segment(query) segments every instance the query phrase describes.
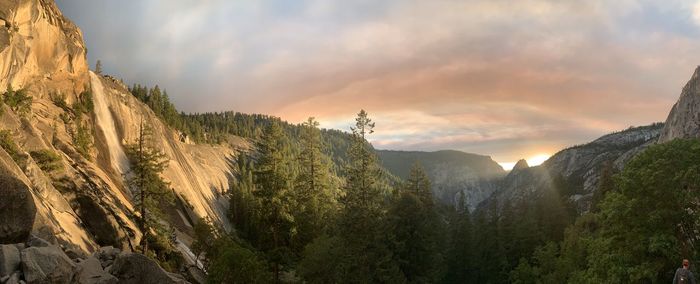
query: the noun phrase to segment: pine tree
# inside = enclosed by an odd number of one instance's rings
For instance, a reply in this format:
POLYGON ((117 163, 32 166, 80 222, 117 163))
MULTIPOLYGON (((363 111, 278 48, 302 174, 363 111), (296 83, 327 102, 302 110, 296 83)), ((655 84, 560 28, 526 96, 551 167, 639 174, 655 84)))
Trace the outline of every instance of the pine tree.
POLYGON ((298 159, 299 163, 299 174, 296 179, 295 190, 295 218, 298 222, 299 230, 295 238, 297 251, 301 251, 305 245, 325 231, 325 227, 332 222, 333 214, 336 208, 335 189, 331 179, 329 159, 322 151, 321 133, 318 127, 319 123, 312 117, 303 123, 300 136, 301 140, 301 151, 298 159))
POLYGON ((148 243, 147 238, 151 228, 157 225, 156 217, 162 214, 160 209, 159 202, 164 201, 172 201, 173 195, 169 187, 169 183, 165 182, 160 176, 167 166, 168 161, 163 153, 153 148, 148 145, 151 135, 151 131, 141 121, 139 129, 139 136, 136 142, 126 146, 126 151, 131 163, 131 167, 130 171, 127 175, 127 184, 134 195, 136 205, 140 214, 139 227, 143 234, 142 241, 142 254, 148 252, 148 243))
POLYGON ((350 282, 386 282, 401 281, 403 277, 397 267, 387 246, 387 233, 384 226, 383 194, 378 184, 380 177, 380 171, 375 154, 372 148, 366 141, 367 136, 373 133, 374 124, 363 109, 358 115, 355 126, 352 130, 352 144, 348 152, 349 163, 346 168, 347 180, 345 188, 345 195, 341 200, 343 208, 339 220, 339 232, 346 248, 345 265, 344 277, 350 282))
POLYGON ((95 67, 95 73, 99 75, 102 75, 103 71, 102 68, 102 64, 101 60, 97 60, 95 67))
POLYGON ((262 232, 269 232, 269 238, 259 240, 260 247, 265 251, 273 264, 275 279, 279 281, 280 264, 285 262, 290 239, 296 230, 294 219, 292 213, 291 199, 292 177, 290 172, 288 144, 286 136, 279 124, 275 122, 270 124, 257 144, 257 149, 259 153, 259 157, 255 172, 256 189, 254 193, 262 205, 260 209, 262 232))
POLYGON ((435 210, 431 193, 430 181, 421 166, 417 162, 412 169, 405 185, 398 199, 393 205, 388 214, 390 228, 392 232, 392 250, 398 263, 399 267, 405 276, 407 281, 411 283, 434 283, 439 279, 442 272, 443 259, 441 246, 443 231, 442 221, 435 210))

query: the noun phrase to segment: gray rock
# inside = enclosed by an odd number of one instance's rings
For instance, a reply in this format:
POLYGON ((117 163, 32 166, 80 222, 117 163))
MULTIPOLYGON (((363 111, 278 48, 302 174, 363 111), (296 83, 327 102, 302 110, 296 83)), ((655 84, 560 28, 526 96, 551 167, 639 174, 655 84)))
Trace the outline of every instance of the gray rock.
POLYGON ((106 246, 108 247, 102 247, 92 255, 97 258, 100 262, 103 268, 110 266, 121 252, 121 250, 117 248, 115 248, 111 246, 106 246))
POLYGON ((20 258, 20 253, 18 249, 13 245, 0 245, 0 277, 8 276, 19 269, 21 259, 20 258))
POLYGON ((72 281, 76 268, 75 264, 65 254, 61 249, 55 246, 47 247, 29 247, 21 252, 22 268, 26 281, 30 283, 69 283, 72 281))
POLYGON ((8 284, 19 284, 23 282, 20 278, 20 274, 19 272, 15 272, 10 276, 6 282, 3 283, 8 284))
POLYGON ((28 241, 27 242, 27 246, 30 247, 46 247, 51 246, 53 245, 49 242, 45 240, 32 235, 28 241))
POLYGON ((141 254, 133 253, 123 253, 118 256, 111 267, 108 272, 115 276, 119 279, 119 283, 125 284, 156 283, 189 283, 182 277, 176 274, 169 273, 164 270, 154 261, 141 254))
POLYGON ((0 174, 0 194, 3 198, 0 198, 0 216, 2 216, 2 222, 0 222, 0 244, 7 244, 20 243, 26 241, 31 232, 36 214, 36 207, 31 193, 26 184, 9 173, 3 170, 0 174))
POLYGON ((659 139, 659 143, 667 142, 677 138, 699 138, 700 136, 700 106, 700 66, 698 66, 691 78, 684 87, 681 92, 679 99, 673 107, 668 116, 662 133, 659 139))
POLYGON ((82 284, 98 284, 117 283, 118 279, 114 276, 104 271, 99 260, 94 256, 86 259, 81 262, 77 265, 77 275, 76 279, 77 283, 82 284))

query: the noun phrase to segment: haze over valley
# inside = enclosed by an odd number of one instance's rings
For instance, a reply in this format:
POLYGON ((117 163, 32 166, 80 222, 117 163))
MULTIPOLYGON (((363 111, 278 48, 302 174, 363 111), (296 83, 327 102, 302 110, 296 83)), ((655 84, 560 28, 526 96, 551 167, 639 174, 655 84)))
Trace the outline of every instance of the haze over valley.
POLYGON ((159 1, 0 0, 0 284, 42 283, 693 283, 700 254, 700 85, 700 2, 692 1, 361 1, 159 1))

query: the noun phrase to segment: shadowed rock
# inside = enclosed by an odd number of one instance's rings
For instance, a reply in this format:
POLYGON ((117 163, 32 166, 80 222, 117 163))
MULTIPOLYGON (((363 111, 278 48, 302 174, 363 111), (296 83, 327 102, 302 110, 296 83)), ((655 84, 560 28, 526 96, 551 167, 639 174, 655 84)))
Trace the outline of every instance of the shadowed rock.
POLYGON ((17 247, 13 245, 0 245, 0 278, 8 277, 15 271, 19 270, 20 260, 20 253, 17 247))
POLYGON ((119 283, 127 284, 154 283, 189 283, 179 275, 166 272, 154 261, 141 254, 131 253, 123 253, 118 256, 110 268, 108 272, 120 279, 119 283))
POLYGON ((18 179, 5 173, 0 173, 0 202, 0 215, 3 219, 0 223, 0 244, 20 243, 26 241, 29 236, 32 229, 36 214, 36 208, 31 194, 27 185, 18 179))
POLYGON ((97 284, 118 283, 118 279, 112 275, 104 271, 102 266, 100 262, 97 258, 93 256, 88 258, 77 264, 78 268, 77 277, 76 276, 77 283, 86 284, 97 284))
POLYGON ((55 246, 50 246, 46 247, 29 247, 21 252, 22 268, 25 280, 29 283, 71 283, 76 270, 76 266, 68 256, 59 248, 55 246))

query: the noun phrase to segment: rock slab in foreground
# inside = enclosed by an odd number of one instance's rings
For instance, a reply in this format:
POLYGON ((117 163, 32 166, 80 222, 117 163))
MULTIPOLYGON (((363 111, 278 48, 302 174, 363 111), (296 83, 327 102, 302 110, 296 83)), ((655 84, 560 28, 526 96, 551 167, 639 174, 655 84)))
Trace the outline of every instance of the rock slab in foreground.
POLYGON ((49 246, 45 247, 29 247, 21 251, 22 270, 24 275, 24 279, 29 283, 71 283, 76 270, 76 266, 68 256, 57 246, 49 246))
POLYGON ((108 272, 115 276, 119 279, 119 283, 126 284, 157 283, 189 283, 179 275, 166 272, 152 260, 141 254, 131 253, 122 253, 115 259, 114 263, 110 268, 108 272))

